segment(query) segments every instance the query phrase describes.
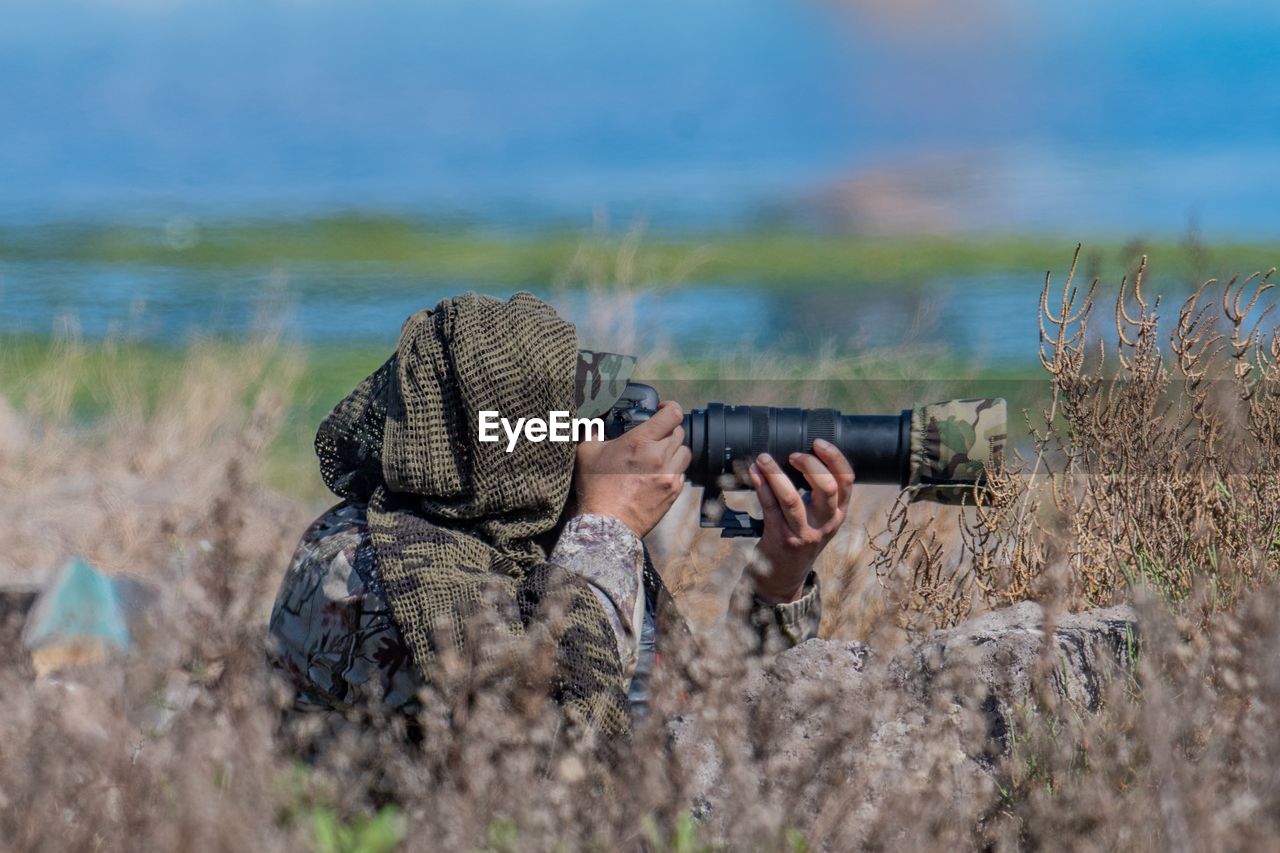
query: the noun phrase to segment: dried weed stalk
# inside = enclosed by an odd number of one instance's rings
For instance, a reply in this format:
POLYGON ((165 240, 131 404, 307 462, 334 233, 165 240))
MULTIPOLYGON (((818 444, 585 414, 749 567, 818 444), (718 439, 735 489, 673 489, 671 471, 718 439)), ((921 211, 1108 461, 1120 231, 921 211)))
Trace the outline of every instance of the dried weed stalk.
POLYGON ((1091 324, 1098 282, 1083 290, 1075 284, 1079 247, 1058 297, 1048 276, 1040 297, 1040 362, 1047 375, 1052 398, 1036 419, 1026 415, 1029 459, 1014 445, 1002 465, 988 468, 988 490, 976 494, 959 522, 966 558, 958 569, 943 571, 944 555, 936 548, 937 526, 908 525, 905 507, 893 507, 877 547, 876 568, 893 594, 904 625, 946 627, 972 612, 1032 598, 1053 597, 1068 606, 1101 605, 1126 600, 1135 587, 1150 587, 1172 603, 1194 600, 1203 611, 1230 606, 1238 596, 1274 577, 1280 562, 1280 331, 1274 323, 1274 303, 1264 304, 1272 273, 1232 278, 1224 287, 1210 280, 1185 299, 1167 336, 1161 332, 1160 297, 1146 294, 1147 258, 1122 282, 1115 301, 1112 342, 1095 335, 1091 324))

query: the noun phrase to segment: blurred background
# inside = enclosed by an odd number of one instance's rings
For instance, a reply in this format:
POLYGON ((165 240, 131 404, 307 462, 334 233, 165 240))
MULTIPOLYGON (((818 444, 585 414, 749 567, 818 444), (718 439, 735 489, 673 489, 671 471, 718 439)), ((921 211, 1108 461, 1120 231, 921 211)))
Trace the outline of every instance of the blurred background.
POLYGON ((0 60, 0 387, 18 393, 60 340, 128 348, 148 377, 195 338, 235 342, 271 332, 307 350, 299 442, 332 402, 387 355, 407 314, 467 288, 500 295, 531 288, 577 321, 586 344, 651 356, 651 374, 685 377, 731 356, 748 358, 738 376, 795 380, 816 357, 864 380, 1014 375, 1036 366, 1038 300, 1047 270, 1060 282, 1080 241, 1084 275, 1114 287, 1148 253, 1154 287, 1175 298, 1203 279, 1268 268, 1280 255, 1280 226, 1270 214, 1280 179, 1280 7, 1262 2, 979 0, 961 6, 930 0, 653 0, 643 5, 564 0, 441 0, 369 4, 316 0, 5 0, 0 60))
POLYGON ((1079 240, 1099 273, 1125 268, 1143 248, 1153 254, 1153 273, 1178 280, 1269 265, 1278 227, 1269 212, 1280 181, 1280 7, 1260 2, 979 0, 961 7, 931 0, 656 0, 642 5, 563 0, 443 0, 370 4, 316 0, 5 0, 0 58, 0 329, 43 336, 69 316, 87 337, 124 333, 159 342, 183 342, 193 331, 240 333, 259 316, 264 292, 293 305, 289 331, 304 340, 391 342, 406 313, 458 289, 547 291, 588 275, 572 263, 584 242, 634 241, 644 298, 635 305, 642 333, 666 335, 680 349, 755 339, 805 346, 861 332, 872 343, 898 343, 925 302, 939 318, 987 318, 934 324, 945 343, 1009 359, 1034 351, 1034 299, 1046 269, 1064 270, 1079 240))

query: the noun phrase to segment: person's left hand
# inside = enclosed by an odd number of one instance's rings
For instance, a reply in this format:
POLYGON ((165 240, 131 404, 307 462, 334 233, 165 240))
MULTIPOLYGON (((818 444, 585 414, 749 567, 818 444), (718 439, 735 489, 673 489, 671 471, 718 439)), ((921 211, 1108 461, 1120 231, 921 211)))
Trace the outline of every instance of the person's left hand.
POLYGON ((798 599, 816 558, 844 522, 851 498, 854 474, 848 461, 833 444, 820 439, 814 442, 814 454, 794 453, 789 460, 792 466, 803 473, 811 491, 804 499, 776 460, 767 454, 759 455, 748 471, 763 510, 764 530, 757 549, 765 564, 756 579, 756 596, 766 603, 788 603, 798 599))

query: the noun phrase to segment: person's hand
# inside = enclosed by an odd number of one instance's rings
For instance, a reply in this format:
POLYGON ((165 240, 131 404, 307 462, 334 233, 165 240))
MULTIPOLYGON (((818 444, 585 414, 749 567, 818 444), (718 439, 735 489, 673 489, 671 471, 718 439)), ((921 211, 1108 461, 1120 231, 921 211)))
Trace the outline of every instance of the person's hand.
POLYGON ((647 535, 674 503, 684 484, 684 472, 691 460, 691 451, 684 446, 683 413, 679 405, 672 401, 664 401, 650 419, 614 440, 580 442, 577 448, 575 475, 575 491, 578 512, 604 515, 620 520, 639 537, 647 535))
POLYGON ((811 489, 807 498, 802 498, 777 461, 767 454, 760 454, 748 472, 763 510, 764 528, 757 550, 765 563, 756 579, 756 596, 767 603, 790 603, 798 598, 817 556, 845 521, 855 477, 849 462, 833 444, 820 439, 814 442, 814 454, 794 453, 789 460, 792 466, 803 473, 811 489))

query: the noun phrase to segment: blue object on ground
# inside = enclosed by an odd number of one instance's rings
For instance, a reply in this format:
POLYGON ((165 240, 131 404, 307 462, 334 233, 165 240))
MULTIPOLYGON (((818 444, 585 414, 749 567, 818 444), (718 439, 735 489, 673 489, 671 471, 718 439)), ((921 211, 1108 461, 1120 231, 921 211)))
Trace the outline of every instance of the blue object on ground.
POLYGON ((78 557, 69 563, 51 581, 36 600, 28 616, 22 641, 29 649, 36 649, 54 642, 89 640, 112 645, 127 651, 131 645, 128 625, 117 586, 113 579, 98 572, 78 557))

